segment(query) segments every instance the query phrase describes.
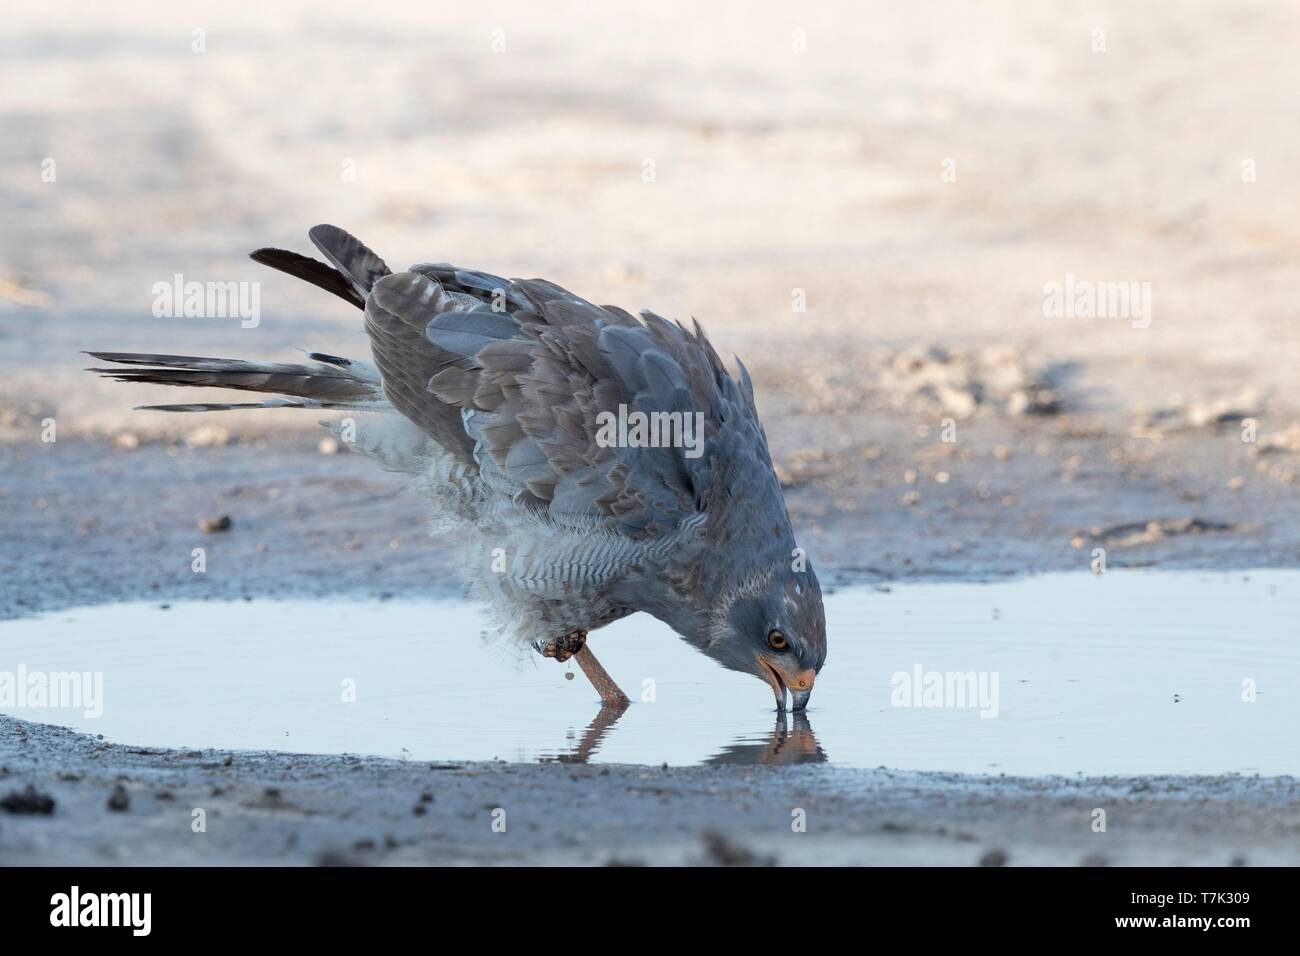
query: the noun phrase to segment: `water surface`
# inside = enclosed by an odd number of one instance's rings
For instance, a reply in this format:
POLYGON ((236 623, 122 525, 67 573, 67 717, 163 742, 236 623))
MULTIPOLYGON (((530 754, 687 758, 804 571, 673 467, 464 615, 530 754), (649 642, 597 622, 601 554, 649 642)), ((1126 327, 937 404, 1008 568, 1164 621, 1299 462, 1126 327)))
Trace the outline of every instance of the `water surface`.
POLYGON ((1 711, 138 745, 364 753, 419 760, 581 760, 672 765, 820 761, 850 766, 1011 774, 1220 773, 1300 774, 1300 571, 1229 573, 1114 571, 1046 575, 992 584, 938 583, 844 589, 827 597, 830 654, 805 717, 776 717, 768 687, 754 678, 724 671, 649 617, 638 615, 592 634, 590 647, 634 702, 621 716, 603 710, 577 666, 539 659, 522 662, 481 640, 483 621, 473 605, 458 601, 287 601, 143 603, 89 607, 0 624, 0 670, 103 672, 103 716, 90 719, 79 710, 0 706, 1 711), (934 700, 949 706, 901 706, 903 679, 921 673, 975 674, 996 701, 934 700))

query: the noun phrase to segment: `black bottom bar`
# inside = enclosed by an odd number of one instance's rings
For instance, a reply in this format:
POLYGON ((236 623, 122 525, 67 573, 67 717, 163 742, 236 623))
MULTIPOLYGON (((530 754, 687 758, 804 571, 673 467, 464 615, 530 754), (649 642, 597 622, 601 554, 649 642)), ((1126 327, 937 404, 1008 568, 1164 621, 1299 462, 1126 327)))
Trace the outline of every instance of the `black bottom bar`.
POLYGON ((1073 940, 1100 936, 1179 940, 1198 937, 1225 944, 1293 930, 1295 871, 1279 869, 1098 869, 718 870, 360 869, 49 869, 0 869, 0 914, 9 943, 34 935, 135 936, 174 941, 235 942, 281 938, 300 944, 375 940, 374 934, 476 933, 497 944, 503 934, 581 930, 569 940, 579 946, 601 937, 614 946, 651 932, 680 933, 700 919, 739 940, 750 935, 777 945, 802 942, 839 930, 867 940, 878 934, 906 932, 927 943, 949 939, 1073 940), (590 936, 605 921, 612 936, 590 936), (83 925, 116 921, 116 926, 83 925))

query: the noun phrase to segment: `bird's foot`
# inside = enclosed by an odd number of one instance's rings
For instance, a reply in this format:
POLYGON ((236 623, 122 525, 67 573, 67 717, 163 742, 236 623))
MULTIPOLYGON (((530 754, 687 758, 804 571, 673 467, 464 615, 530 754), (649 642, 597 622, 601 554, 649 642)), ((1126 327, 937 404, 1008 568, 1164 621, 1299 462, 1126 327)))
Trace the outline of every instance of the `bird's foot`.
POLYGON ((587 637, 587 630, 578 629, 569 632, 562 637, 546 642, 541 649, 543 656, 562 662, 566 661, 584 648, 587 637))

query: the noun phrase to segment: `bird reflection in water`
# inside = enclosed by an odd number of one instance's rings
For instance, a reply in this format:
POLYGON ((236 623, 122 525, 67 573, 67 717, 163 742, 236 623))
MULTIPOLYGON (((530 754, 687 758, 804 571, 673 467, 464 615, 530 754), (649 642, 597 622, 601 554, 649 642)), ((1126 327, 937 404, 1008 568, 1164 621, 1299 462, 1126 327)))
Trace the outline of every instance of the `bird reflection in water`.
MULTIPOLYGON (((707 765, 777 765, 827 762, 828 756, 818 743, 808 718, 802 711, 790 715, 778 712, 774 727, 766 734, 738 737, 716 754, 702 762, 707 765)), ((629 707, 623 702, 603 706, 575 746, 567 753, 544 757, 541 762, 586 763, 597 751, 601 743, 629 707)))
POLYGON ((778 713, 773 730, 766 736, 743 737, 737 738, 718 753, 703 762, 707 765, 770 765, 816 763, 826 763, 829 757, 819 744, 805 713, 795 712, 792 725, 787 724, 786 715, 778 713))

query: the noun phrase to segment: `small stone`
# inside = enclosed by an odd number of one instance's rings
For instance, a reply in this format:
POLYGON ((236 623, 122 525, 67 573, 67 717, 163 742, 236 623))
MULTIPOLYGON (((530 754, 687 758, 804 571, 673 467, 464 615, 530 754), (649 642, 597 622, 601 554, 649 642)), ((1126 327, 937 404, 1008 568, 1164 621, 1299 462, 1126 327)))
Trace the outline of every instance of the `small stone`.
POLYGON ((200 530, 206 533, 214 533, 228 531, 231 527, 233 522, 229 515, 221 515, 217 516, 201 518, 198 523, 200 530))
POLYGON ((126 790, 121 784, 117 784, 107 800, 107 807, 110 811, 119 812, 124 812, 128 810, 130 802, 128 794, 126 790))
POLYGON ((29 784, 24 790, 11 792, 0 801, 0 808, 8 813, 18 815, 51 815, 55 807, 55 802, 53 798, 37 790, 29 784))

